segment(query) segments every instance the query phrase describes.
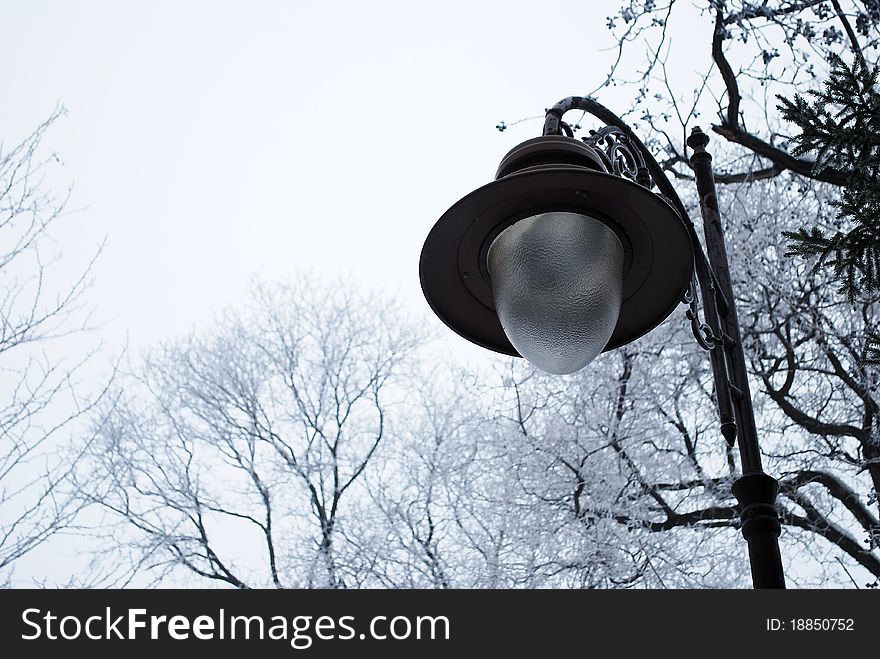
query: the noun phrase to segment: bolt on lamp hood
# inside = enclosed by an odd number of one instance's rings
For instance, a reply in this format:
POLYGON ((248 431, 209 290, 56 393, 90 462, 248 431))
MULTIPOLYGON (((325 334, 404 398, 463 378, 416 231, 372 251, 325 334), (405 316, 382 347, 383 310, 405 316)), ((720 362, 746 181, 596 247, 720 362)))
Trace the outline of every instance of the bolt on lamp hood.
POLYGON ((662 322, 680 302, 692 275, 694 252, 688 232, 675 210, 662 198, 635 182, 608 171, 601 156, 589 145, 569 137, 548 135, 520 143, 501 160, 496 180, 467 195, 444 213, 429 233, 420 256, 420 281, 427 301, 439 318, 455 332, 477 344, 503 354, 522 356, 540 368, 553 373, 571 373, 583 367, 599 353, 632 342, 662 322))

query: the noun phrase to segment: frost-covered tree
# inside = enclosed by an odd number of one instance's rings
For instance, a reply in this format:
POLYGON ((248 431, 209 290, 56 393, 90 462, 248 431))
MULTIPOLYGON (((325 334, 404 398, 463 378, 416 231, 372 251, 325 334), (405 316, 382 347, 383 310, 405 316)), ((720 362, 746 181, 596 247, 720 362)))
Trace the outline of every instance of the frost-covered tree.
POLYGON ((358 502, 367 470, 392 431, 391 413, 405 396, 406 365, 419 336, 382 296, 361 297, 341 285, 325 286, 304 278, 289 285, 258 285, 247 308, 222 314, 209 331, 198 332, 149 352, 141 365, 122 380, 96 420, 90 471, 81 486, 93 502, 108 513, 107 523, 114 531, 115 568, 105 572, 106 583, 126 583, 138 572, 156 580, 171 575, 178 583, 204 580, 240 587, 351 587, 361 583, 360 559, 347 537, 360 524, 358 502), (120 557, 116 546, 127 548, 127 557, 120 557))
POLYGON ((727 169, 719 171, 719 181, 730 183, 772 177, 786 170, 838 186, 846 185, 849 169, 831 165, 815 169, 813 158, 801 158, 776 108, 775 92, 788 96, 810 89, 821 89, 834 57, 846 56, 869 66, 876 63, 880 20, 880 5, 874 0, 707 0, 695 4, 672 0, 624 0, 606 22, 618 45, 618 57, 602 83, 589 93, 601 95, 601 90, 610 85, 631 85, 638 91, 629 113, 633 121, 642 122, 647 131, 659 130, 657 145, 667 149, 666 165, 674 172, 688 167, 684 133, 677 132, 681 124, 692 125, 702 115, 712 122, 712 131, 737 147, 727 169), (672 70, 670 62, 678 64, 683 44, 689 65, 697 62, 697 70, 672 70))
POLYGON ((877 493, 880 480, 880 370, 866 358, 870 351, 870 333, 880 321, 880 294, 862 294, 854 302, 846 302, 837 294, 834 273, 786 256, 786 246, 773 241, 782 225, 819 219, 827 212, 828 200, 837 194, 823 185, 803 185, 778 179, 728 191, 730 233, 735 242, 740 274, 744 339, 758 387, 765 450, 780 481, 785 523, 818 535, 824 541, 810 550, 815 556, 825 554, 828 568, 847 557, 874 577, 864 583, 875 583, 880 574, 880 554, 877 493), (825 553, 836 545, 838 551, 825 553))
POLYGON ((712 0, 694 5, 675 1, 628 0, 607 21, 618 41, 619 57, 602 86, 633 83, 639 90, 631 111, 636 121, 643 120, 656 146, 666 150, 665 165, 674 176, 689 178, 685 136, 701 115, 715 113, 712 130, 735 147, 726 151, 716 178, 721 183, 738 183, 792 173, 841 188, 819 225, 799 225, 785 233, 791 240, 791 255, 816 256, 832 267, 850 300, 857 292, 877 289, 880 246, 877 215, 877 75, 880 4, 874 0, 766 0, 760 3, 743 0, 712 0), (677 52, 673 37, 685 31, 689 32, 688 49, 703 42, 706 64, 692 80, 696 88, 681 88, 682 72, 666 68, 677 52), (647 46, 648 57, 634 66, 630 60, 636 44, 647 46), (624 62, 637 69, 636 76, 623 74, 624 62))
POLYGON ((44 136, 62 113, 59 109, 22 141, 7 149, 0 143, 0 579, 0 583, 13 581, 15 563, 55 535, 71 527, 83 503, 69 487, 68 478, 86 442, 78 432, 80 419, 89 414, 97 397, 87 397, 80 383, 84 365, 93 354, 87 349, 80 353, 67 352, 61 343, 86 329, 88 318, 84 295, 90 281, 90 262, 73 282, 61 280, 52 266, 55 259, 52 231, 64 215, 67 195, 55 196, 50 180, 61 160, 41 146, 44 136))
MULTIPOLYGON (((441 387, 434 383, 421 399, 419 422, 394 444, 381 480, 371 482, 371 494, 380 512, 359 541, 385 586, 508 588, 515 587, 639 588, 736 586, 748 578, 745 555, 733 539, 736 515, 723 486, 733 477, 721 445, 712 442, 703 421, 697 421, 682 396, 699 388, 698 381, 683 380, 669 392, 685 419, 683 434, 663 417, 647 384, 670 364, 655 353, 664 351, 659 342, 603 357, 587 371, 567 378, 546 375, 517 360, 490 374, 475 375, 462 368, 445 368, 441 387), (702 473, 692 460, 705 452, 720 457, 717 473, 702 473), (726 538, 713 531, 726 528, 726 538)), ((694 364, 684 363, 678 374, 689 373, 694 364)))

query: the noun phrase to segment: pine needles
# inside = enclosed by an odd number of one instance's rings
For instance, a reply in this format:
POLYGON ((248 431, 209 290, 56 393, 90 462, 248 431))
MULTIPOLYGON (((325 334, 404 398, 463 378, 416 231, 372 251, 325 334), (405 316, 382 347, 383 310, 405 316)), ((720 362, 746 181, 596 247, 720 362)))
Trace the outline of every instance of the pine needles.
POLYGON ((836 54, 831 60, 832 68, 824 89, 807 92, 810 100, 798 94, 792 100, 778 96, 783 117, 802 129, 792 154, 798 156, 815 152, 814 174, 829 166, 851 173, 840 198, 832 203, 838 210, 838 217, 846 229, 827 234, 815 226, 782 233, 791 240, 787 256, 818 257, 818 265, 826 264, 832 267, 843 294, 852 302, 861 293, 880 289, 880 94, 877 89, 878 67, 866 68, 858 58, 851 68, 836 54))

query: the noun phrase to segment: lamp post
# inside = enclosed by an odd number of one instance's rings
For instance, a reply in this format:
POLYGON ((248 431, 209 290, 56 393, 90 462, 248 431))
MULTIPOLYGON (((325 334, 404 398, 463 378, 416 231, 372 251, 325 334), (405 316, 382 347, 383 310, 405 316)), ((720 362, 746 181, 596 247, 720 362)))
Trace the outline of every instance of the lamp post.
POLYGON ((591 98, 567 97, 547 111, 543 135, 514 147, 501 161, 495 180, 459 200, 437 221, 426 239, 420 258, 420 279, 427 302, 442 321, 465 338, 490 350, 527 359, 541 369, 556 374, 575 373, 600 353, 630 343, 658 325, 684 302, 696 341, 709 353, 721 432, 729 446, 738 445, 743 473, 731 486, 738 503, 755 588, 785 588, 778 542, 780 523, 774 505, 779 483, 763 471, 728 263, 709 154, 704 150, 709 138, 697 127, 688 138, 703 220, 705 253, 694 226, 668 178, 646 147, 621 119, 591 98), (605 124, 580 141, 562 118, 568 110, 582 110, 605 124))

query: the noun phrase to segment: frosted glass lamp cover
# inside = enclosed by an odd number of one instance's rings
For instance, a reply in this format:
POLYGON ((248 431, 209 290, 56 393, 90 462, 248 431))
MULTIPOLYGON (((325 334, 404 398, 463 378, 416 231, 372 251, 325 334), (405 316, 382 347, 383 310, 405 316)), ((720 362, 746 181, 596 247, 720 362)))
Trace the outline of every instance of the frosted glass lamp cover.
POLYGON ((553 212, 536 215, 519 221, 502 231, 492 243, 488 252, 488 265, 497 315, 509 340, 524 358, 542 370, 555 374, 568 374, 578 371, 595 358, 607 345, 617 322, 622 300, 624 250, 619 238, 607 225, 589 216, 568 212, 553 212))

